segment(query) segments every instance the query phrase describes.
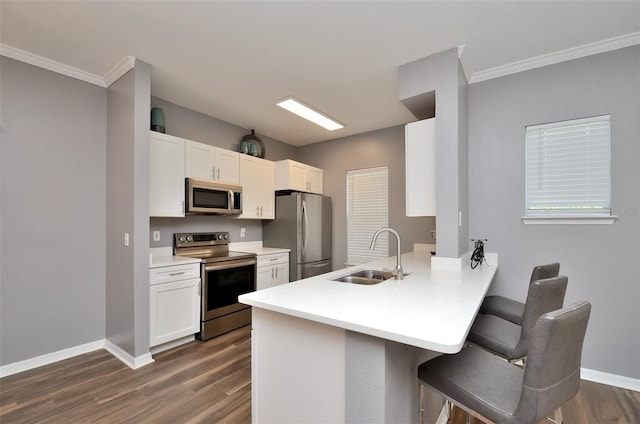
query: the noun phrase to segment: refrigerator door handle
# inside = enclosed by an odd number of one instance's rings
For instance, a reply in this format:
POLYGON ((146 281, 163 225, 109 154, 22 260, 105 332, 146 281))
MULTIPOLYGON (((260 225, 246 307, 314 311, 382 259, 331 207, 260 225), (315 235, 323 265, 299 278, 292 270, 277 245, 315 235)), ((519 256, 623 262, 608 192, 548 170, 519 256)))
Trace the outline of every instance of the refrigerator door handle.
POLYGON ((308 224, 307 213, 306 204, 305 200, 302 200, 302 212, 301 210, 302 218, 302 253, 303 258, 304 256, 307 243, 308 224))
POLYGON ((312 264, 305 264, 304 266, 307 268, 318 268, 323 267, 329 264, 330 261, 324 261, 316 263, 312 264))

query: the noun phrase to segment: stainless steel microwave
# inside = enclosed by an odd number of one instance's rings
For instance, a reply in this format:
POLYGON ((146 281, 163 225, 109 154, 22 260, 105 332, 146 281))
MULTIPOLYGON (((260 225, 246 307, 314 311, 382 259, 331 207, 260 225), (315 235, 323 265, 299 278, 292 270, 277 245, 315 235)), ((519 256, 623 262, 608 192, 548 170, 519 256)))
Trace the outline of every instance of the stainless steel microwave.
POLYGON ((242 213, 242 186, 214 181, 189 178, 185 178, 185 214, 206 214, 229 215, 237 215, 242 213))

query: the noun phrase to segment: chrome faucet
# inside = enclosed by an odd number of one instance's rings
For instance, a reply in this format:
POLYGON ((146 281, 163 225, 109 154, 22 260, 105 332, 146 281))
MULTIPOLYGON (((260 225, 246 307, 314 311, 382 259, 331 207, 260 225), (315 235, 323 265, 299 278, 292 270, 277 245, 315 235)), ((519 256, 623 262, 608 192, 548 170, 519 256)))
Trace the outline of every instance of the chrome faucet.
POLYGON ((384 227, 377 230, 373 237, 372 241, 370 245, 369 250, 373 250, 375 246, 376 241, 379 234, 385 231, 389 232, 395 235, 397 242, 397 259, 395 268, 392 272, 397 280, 403 280, 404 274, 401 264, 401 246, 400 237, 398 233, 394 230, 388 227, 384 227))

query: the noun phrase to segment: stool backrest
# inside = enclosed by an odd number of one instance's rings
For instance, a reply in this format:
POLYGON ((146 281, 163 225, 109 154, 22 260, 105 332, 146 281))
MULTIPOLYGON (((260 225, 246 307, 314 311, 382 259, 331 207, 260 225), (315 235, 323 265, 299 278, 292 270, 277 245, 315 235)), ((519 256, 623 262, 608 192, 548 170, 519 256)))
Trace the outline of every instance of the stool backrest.
POLYGON ((566 308, 544 314, 537 321, 531 336, 531 343, 525 366, 523 384, 520 401, 515 416, 524 420, 515 422, 538 422, 576 395, 580 386, 580 371, 582 348, 591 309, 590 302, 583 301, 571 305, 566 308), (534 420, 530 419, 535 416, 534 420))
POLYGON ((529 285, 527 299, 526 299, 520 339, 516 348, 514 357, 521 357, 527 355, 532 330, 540 316, 546 313, 556 310, 561 309, 563 306, 568 280, 567 276, 559 276, 551 278, 535 280, 529 285))
POLYGON ((556 263, 535 266, 532 272, 530 279, 530 283, 531 283, 537 280, 550 278, 555 277, 559 275, 560 264, 556 262, 556 263))

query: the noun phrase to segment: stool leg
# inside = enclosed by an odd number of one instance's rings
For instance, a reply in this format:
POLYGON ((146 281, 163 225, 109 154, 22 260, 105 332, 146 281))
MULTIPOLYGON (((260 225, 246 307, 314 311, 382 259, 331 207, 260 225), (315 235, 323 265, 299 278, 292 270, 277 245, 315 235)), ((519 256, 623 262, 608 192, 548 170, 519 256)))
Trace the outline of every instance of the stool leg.
POLYGON ((563 421, 561 407, 559 407, 555 412, 554 416, 556 424, 563 424, 563 421))

